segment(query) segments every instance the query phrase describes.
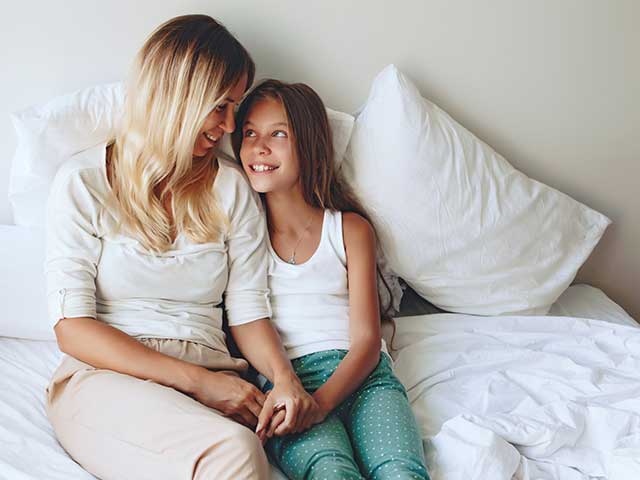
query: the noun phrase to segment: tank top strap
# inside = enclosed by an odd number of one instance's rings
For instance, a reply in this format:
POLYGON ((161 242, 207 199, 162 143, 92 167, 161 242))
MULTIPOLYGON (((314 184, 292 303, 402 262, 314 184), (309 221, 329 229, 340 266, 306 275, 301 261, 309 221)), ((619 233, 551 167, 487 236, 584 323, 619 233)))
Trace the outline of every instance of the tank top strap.
POLYGON ((338 257, 342 264, 346 266, 346 254, 343 237, 342 212, 338 211, 334 211, 327 209, 325 212, 324 218, 325 224, 323 228, 323 243, 328 247, 330 247, 334 254, 338 257))

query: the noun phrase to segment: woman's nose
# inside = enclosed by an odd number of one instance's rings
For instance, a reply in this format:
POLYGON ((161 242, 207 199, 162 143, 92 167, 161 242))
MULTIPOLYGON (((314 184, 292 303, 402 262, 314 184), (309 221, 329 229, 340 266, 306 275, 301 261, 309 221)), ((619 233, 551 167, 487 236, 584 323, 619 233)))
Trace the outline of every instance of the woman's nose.
POLYGON ((224 132, 228 133, 232 133, 235 129, 235 120, 233 108, 227 107, 224 119, 220 125, 220 127, 224 132))

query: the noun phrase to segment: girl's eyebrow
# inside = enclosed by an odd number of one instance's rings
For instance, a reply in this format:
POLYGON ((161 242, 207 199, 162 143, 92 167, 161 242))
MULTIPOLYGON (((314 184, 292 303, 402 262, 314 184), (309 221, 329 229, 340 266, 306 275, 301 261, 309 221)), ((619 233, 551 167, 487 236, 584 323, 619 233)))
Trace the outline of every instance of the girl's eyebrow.
MULTIPOLYGON (((288 127, 288 124, 284 122, 276 122, 278 123, 269 124, 268 126, 274 127, 275 126, 281 126, 288 127)), ((250 121, 248 120, 244 122, 244 125, 249 125, 249 124, 253 125, 254 124, 250 121)))

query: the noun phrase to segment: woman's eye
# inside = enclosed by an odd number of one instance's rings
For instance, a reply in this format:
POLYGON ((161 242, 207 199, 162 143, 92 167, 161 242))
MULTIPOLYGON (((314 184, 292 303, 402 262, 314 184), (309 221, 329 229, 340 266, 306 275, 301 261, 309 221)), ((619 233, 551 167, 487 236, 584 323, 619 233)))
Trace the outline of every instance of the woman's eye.
POLYGON ((272 136, 277 137, 287 137, 287 133, 281 130, 280 130, 273 132, 272 136))
POLYGON ((221 104, 216 107, 216 111, 218 112, 222 112, 226 109, 227 105, 228 104, 221 104))

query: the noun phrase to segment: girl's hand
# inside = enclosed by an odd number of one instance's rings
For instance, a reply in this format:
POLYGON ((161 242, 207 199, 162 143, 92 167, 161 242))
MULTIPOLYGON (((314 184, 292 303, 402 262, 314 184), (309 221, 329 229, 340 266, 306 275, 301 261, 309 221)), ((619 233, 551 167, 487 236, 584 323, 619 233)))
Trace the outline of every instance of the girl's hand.
POLYGON ((265 401, 265 395, 252 384, 235 375, 221 372, 212 372, 204 369, 193 395, 196 400, 205 405, 219 411, 223 414, 252 429, 256 426, 265 401))
MULTIPOLYGON (((322 409, 318 403, 314 402, 315 404, 308 412, 306 416, 302 421, 300 427, 296 429, 295 433, 302 433, 316 424, 324 421, 329 412, 322 409)), ((271 419, 269 426, 264 430, 265 434, 260 437, 264 444, 267 439, 279 434, 278 433, 278 428, 284 420, 286 415, 286 407, 282 406, 276 406, 276 410, 271 419)))
POLYGON ((266 437, 273 417, 279 409, 283 409, 278 416, 278 424, 272 431, 277 435, 283 435, 296 432, 304 428, 311 413, 317 409, 317 404, 311 395, 306 392, 302 386, 298 378, 294 376, 283 379, 276 379, 274 387, 268 394, 259 417, 258 425, 256 432, 263 442, 266 437))

